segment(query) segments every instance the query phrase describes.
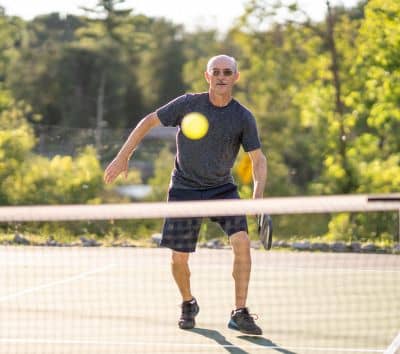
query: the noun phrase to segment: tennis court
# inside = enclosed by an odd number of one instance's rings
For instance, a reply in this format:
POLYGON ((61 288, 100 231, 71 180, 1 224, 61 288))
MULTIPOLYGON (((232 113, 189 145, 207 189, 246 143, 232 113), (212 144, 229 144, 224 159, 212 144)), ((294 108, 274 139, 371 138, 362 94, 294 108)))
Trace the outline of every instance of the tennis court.
POLYGON ((8 246, 0 248, 0 314, 0 353, 218 353, 258 353, 264 352, 293 354, 318 353, 394 353, 400 326, 400 257, 393 255, 276 252, 253 251, 253 270, 248 303, 251 311, 259 315, 257 322, 265 330, 262 337, 250 337, 228 329, 227 323, 233 302, 233 282, 231 278, 232 255, 230 250, 199 249, 191 259, 193 292, 197 298, 201 308, 195 329, 188 331, 180 330, 177 325, 180 299, 170 271, 169 250, 160 248, 83 248, 19 247, 8 246))

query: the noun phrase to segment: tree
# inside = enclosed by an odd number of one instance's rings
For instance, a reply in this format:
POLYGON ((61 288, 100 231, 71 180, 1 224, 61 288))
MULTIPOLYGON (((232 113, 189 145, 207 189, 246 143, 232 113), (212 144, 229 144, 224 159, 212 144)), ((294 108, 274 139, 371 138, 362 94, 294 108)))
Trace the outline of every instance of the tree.
POLYGON ((6 15, 4 8, 0 6, 0 83, 5 82, 7 77, 7 68, 10 64, 15 58, 17 49, 22 45, 23 39, 24 25, 23 21, 16 17, 10 17, 6 15))
POLYGON ((112 85, 123 81, 123 74, 130 62, 129 54, 133 54, 137 43, 134 28, 134 22, 130 14, 132 9, 117 9, 117 5, 124 3, 124 0, 99 0, 95 8, 91 9, 85 8, 86 11, 96 15, 95 20, 88 20, 86 26, 77 32, 77 36, 78 42, 71 47, 93 58, 96 68, 97 74, 93 81, 97 81, 94 95, 95 119, 93 123, 95 127, 95 145, 99 154, 102 146, 102 129, 108 123, 105 119, 106 111, 111 111, 109 104, 115 100, 106 100, 105 95, 115 90, 117 92, 121 90, 125 86, 116 87, 112 85), (117 81, 111 82, 116 78, 116 73, 120 74, 117 81), (120 69, 123 62, 122 70, 120 69))
POLYGON ((164 104, 176 96, 184 93, 186 88, 182 77, 183 67, 185 60, 183 50, 182 27, 173 24, 163 19, 149 19, 147 24, 141 29, 152 34, 151 42, 149 44, 149 49, 142 52, 140 56, 140 61, 138 73, 138 79, 143 99, 143 103, 147 112, 154 110, 154 108, 164 104))
POLYGON ((5 181, 13 178, 24 162, 29 154, 35 142, 32 129, 26 121, 25 116, 31 112, 29 107, 21 103, 16 103, 11 96, 7 92, 0 90, 0 179, 0 205, 8 204, 9 201, 8 196, 10 189, 5 185, 5 181))
POLYGON ((102 170, 93 150, 89 148, 84 149, 75 159, 69 156, 63 157, 59 156, 49 159, 34 154, 32 150, 35 145, 36 141, 32 127, 28 122, 27 117, 33 115, 31 108, 24 103, 15 101, 8 92, 0 90, 0 204, 4 205, 13 204, 43 204, 66 203, 84 203, 95 199, 102 189, 102 170))
POLYGON ((358 190, 364 192, 393 192, 399 190, 398 177, 400 170, 399 164, 400 158, 400 114, 398 108, 400 97, 399 81, 400 77, 400 30, 397 24, 400 14, 400 4, 383 0, 369 1, 365 9, 365 20, 360 29, 356 47, 358 54, 351 71, 351 75, 357 78, 351 91, 346 98, 353 111, 353 118, 359 133, 355 141, 351 154, 352 162, 357 166, 360 181, 358 190))
POLYGON ((251 108, 257 118, 264 149, 267 155, 269 167, 271 171, 267 189, 268 193, 279 195, 295 193, 299 190, 305 191, 310 178, 314 174, 313 170, 314 166, 308 163, 310 154, 307 150, 311 147, 307 142, 307 130, 301 126, 301 121, 297 118, 300 114, 300 109, 294 104, 294 99, 304 80, 304 74, 311 75, 310 70, 304 63, 312 49, 305 46, 313 36, 292 23, 287 26, 277 23, 271 23, 269 27, 263 25, 263 21, 269 21, 269 14, 264 6, 263 2, 250 1, 238 27, 232 30, 229 35, 229 39, 235 44, 238 55, 241 74, 238 89, 238 98, 251 108))
MULTIPOLYGON (((383 0, 375 0, 367 3, 365 7, 365 18, 362 23, 352 50, 356 53, 349 71, 350 75, 353 79, 349 92, 343 97, 350 112, 346 118, 352 121, 353 129, 353 137, 352 142, 347 151, 348 160, 356 174, 357 186, 354 192, 361 193, 384 193, 397 192, 400 187, 400 144, 399 140, 400 132, 400 116, 398 110, 398 103, 400 99, 399 85, 400 69, 399 52, 400 54, 398 19, 400 15, 400 4, 383 0)), ((393 233, 396 228, 396 213, 382 213, 378 214, 341 215, 333 218, 330 227, 330 232, 334 233, 344 218, 346 234, 353 239, 368 240, 378 238, 386 242, 393 240, 393 233)))
MULTIPOLYGON (((258 67, 258 72, 272 70, 265 79, 274 83, 279 80, 271 80, 278 71, 282 83, 276 93, 272 94, 271 84, 263 85, 267 88, 264 96, 273 97, 266 108, 270 111, 279 102, 286 102, 277 111, 278 116, 282 117, 285 110, 290 115, 284 120, 287 124, 288 135, 293 140, 283 139, 285 146, 280 146, 285 155, 285 162, 293 173, 292 180, 304 190, 308 190, 310 179, 316 182, 310 190, 315 193, 348 193, 356 188, 355 173, 347 157, 354 122, 348 115, 349 111, 344 102, 344 97, 348 91, 352 80, 346 74, 350 69, 354 59, 349 48, 354 41, 360 21, 355 14, 352 20, 343 8, 332 8, 329 0, 325 2, 327 10, 325 23, 315 23, 295 2, 286 7, 281 1, 267 2, 260 0, 250 0, 241 23, 251 35, 251 40, 257 41, 257 48, 265 48, 257 58, 259 63, 264 63, 264 68, 258 67), (287 18, 283 21, 276 19, 278 15, 286 14, 287 18), (300 124, 295 123, 293 117, 297 115, 300 119, 300 124), (304 139, 311 139, 314 144, 304 143, 304 139), (304 158, 300 157, 299 150, 303 153, 304 158), (280 91, 281 97, 275 97, 280 91)), ((270 113, 265 122, 273 120, 270 113)))
POLYGON ((171 171, 173 167, 174 163, 174 156, 171 152, 169 147, 165 146, 160 152, 158 157, 155 161, 154 170, 153 176, 149 179, 148 183, 152 188, 152 193, 150 199, 154 201, 160 201, 165 200, 166 194, 167 196, 168 187, 171 175, 171 171))
POLYGON ((132 15, 129 9, 117 10, 122 1, 101 1, 91 10, 91 17, 81 17, 69 16, 65 19, 56 14, 40 16, 27 24, 27 39, 8 69, 7 83, 18 100, 24 100, 43 116, 39 126, 35 126, 37 131, 44 130, 51 132, 53 125, 77 128, 94 129, 93 137, 82 138, 95 145, 100 155, 104 156, 104 150, 108 150, 104 137, 105 128, 116 129, 132 128, 150 110, 184 91, 185 87, 181 76, 184 59, 182 51, 182 31, 180 27, 160 19, 150 19, 140 15, 132 15))

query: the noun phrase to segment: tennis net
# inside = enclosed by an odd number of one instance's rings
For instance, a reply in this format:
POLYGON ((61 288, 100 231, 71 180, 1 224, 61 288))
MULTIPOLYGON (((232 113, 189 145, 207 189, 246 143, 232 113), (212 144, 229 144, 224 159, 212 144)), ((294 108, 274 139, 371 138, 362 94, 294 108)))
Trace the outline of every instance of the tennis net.
POLYGON ((398 239, 398 219, 400 204, 397 197, 383 199, 379 196, 356 195, 352 196, 269 198, 260 200, 82 205, 0 207, 0 222, 2 233, 0 252, 0 353, 259 353, 268 351, 286 353, 396 353, 400 345, 400 261, 398 239), (194 330, 185 331, 178 328, 181 300, 170 269, 170 250, 157 246, 164 217, 205 217, 196 251, 190 258, 192 292, 201 306, 194 330), (207 216, 247 214, 252 246, 252 270, 247 303, 251 312, 258 315, 256 322, 263 330, 263 336, 253 337, 226 328, 234 303, 234 283, 232 277, 232 251, 229 243, 215 224, 208 221, 207 216), (274 222, 274 243, 271 251, 264 251, 258 241, 255 215, 267 212, 271 215, 274 222), (380 222, 387 226, 381 234, 376 233, 376 240, 358 238, 354 235, 376 229, 380 222), (354 227, 364 221, 362 231, 354 227), (315 234, 318 227, 322 230, 320 235, 315 234))

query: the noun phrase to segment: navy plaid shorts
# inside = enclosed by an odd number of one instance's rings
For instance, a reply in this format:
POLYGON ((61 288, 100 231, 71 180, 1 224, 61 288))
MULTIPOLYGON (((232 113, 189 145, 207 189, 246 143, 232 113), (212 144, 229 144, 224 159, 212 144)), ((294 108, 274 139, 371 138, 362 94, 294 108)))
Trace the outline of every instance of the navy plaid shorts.
MULTIPOLYGON (((196 218, 166 218, 163 225, 161 246, 167 247, 180 252, 194 252, 196 248, 199 233, 203 218, 200 217, 196 218)), ((224 185, 204 190, 196 189, 183 189, 171 188, 168 193, 168 201, 186 201, 205 200, 228 199, 240 199, 236 185, 232 183, 229 183, 224 185)), ((210 217, 211 221, 218 223, 226 235, 230 236, 240 231, 244 231, 248 232, 246 216, 241 214, 240 216, 224 216, 210 217)))

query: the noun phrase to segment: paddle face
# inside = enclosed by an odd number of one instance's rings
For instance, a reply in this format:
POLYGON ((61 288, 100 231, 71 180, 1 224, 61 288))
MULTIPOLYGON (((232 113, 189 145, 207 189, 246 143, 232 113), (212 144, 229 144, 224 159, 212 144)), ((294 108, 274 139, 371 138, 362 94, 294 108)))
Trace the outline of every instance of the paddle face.
POLYGON ((259 238, 262 244, 266 250, 270 250, 272 246, 272 238, 273 226, 271 217, 267 214, 263 214, 258 216, 258 230, 259 238))

